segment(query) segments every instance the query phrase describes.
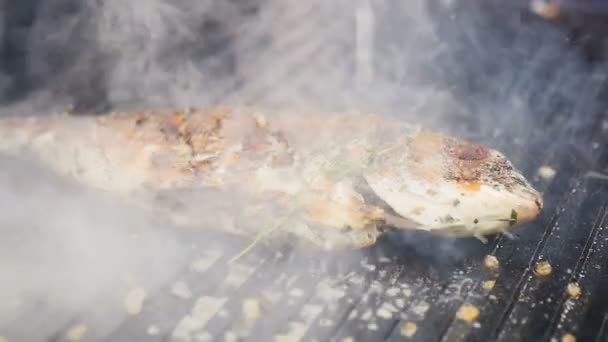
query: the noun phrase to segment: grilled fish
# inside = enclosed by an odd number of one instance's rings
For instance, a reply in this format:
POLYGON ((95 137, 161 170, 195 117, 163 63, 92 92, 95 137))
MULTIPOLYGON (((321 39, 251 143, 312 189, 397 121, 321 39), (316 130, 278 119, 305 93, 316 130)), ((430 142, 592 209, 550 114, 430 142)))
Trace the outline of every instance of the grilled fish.
POLYGON ((427 131, 395 119, 364 113, 259 113, 254 111, 218 107, 207 109, 193 109, 141 112, 115 112, 104 115, 57 115, 5 118, 0 121, 1 151, 7 154, 31 157, 58 173, 88 187, 103 190, 140 206, 179 225, 217 229, 253 239, 267 233, 287 233, 326 249, 366 247, 376 242, 387 227, 395 229, 416 229, 453 236, 482 236, 508 231, 514 226, 534 220, 542 209, 542 197, 502 153, 467 141, 427 131))

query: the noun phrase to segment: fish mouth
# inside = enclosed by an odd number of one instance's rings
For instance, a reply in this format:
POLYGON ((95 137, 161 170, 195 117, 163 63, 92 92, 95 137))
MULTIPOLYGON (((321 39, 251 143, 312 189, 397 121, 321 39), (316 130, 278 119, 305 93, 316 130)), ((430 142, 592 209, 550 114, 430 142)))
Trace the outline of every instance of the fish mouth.
POLYGON ((542 194, 534 189, 530 187, 524 188, 518 191, 517 195, 523 199, 525 203, 521 205, 516 209, 518 213, 518 217, 517 219, 518 223, 527 223, 532 221, 536 219, 541 214, 544 207, 544 203, 542 194))

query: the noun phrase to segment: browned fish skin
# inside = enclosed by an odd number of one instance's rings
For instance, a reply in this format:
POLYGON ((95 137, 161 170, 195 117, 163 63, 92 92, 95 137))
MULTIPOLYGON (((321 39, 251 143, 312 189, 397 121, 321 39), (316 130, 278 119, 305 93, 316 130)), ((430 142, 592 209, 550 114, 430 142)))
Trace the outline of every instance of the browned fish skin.
MULTIPOLYGON (((206 195, 185 200, 180 193, 171 200, 181 202, 182 212, 153 204, 154 208, 187 225, 216 226, 223 230, 251 236, 268 229, 282 218, 288 218, 283 229, 327 248, 369 246, 381 235, 380 227, 385 223, 387 206, 369 202, 353 185, 364 172, 372 179, 390 179, 396 186, 423 183, 430 186, 426 194, 433 199, 433 188, 440 189, 446 184, 457 184, 462 195, 478 193, 483 185, 508 188, 525 181, 513 176, 511 164, 485 147, 430 132, 421 131, 402 122, 371 114, 353 113, 285 113, 261 114, 254 111, 218 107, 210 109, 193 109, 139 112, 116 112, 101 116, 54 116, 5 119, 0 125, 3 142, 0 150, 12 154, 30 153, 59 173, 70 176, 86 185, 129 196, 175 192, 181 190, 206 195), (200 212, 213 213, 203 218, 200 212)), ((534 217, 540 209, 540 205, 519 216, 534 217)), ((417 215, 426 215, 434 208, 416 209, 417 215)), ((454 198, 438 198, 433 201, 454 203, 454 198)), ((406 219, 392 219, 396 223, 414 222, 406 219)))
MULTIPOLYGON (((337 201, 330 199, 337 193, 344 195, 341 185, 331 183, 326 179, 320 179, 321 184, 301 196, 290 193, 289 184, 265 185, 263 176, 256 176, 255 171, 265 167, 274 172, 285 173, 285 177, 299 178, 299 170, 306 167, 306 160, 299 162, 298 171, 292 171, 296 159, 312 151, 346 143, 356 137, 363 137, 371 132, 370 126, 382 123, 375 116, 360 116, 355 120, 337 115, 312 114, 295 117, 278 114, 271 118, 252 112, 216 108, 208 110, 190 109, 174 111, 116 112, 101 116, 70 116, 62 115, 7 119, 0 126, 5 138, 4 151, 17 154, 28 153, 60 173, 74 178, 86 185, 127 195, 184 189, 199 190, 204 194, 212 194, 214 204, 200 197, 183 200, 174 198, 170 200, 186 207, 185 212, 176 213, 164 207, 154 209, 166 210, 173 220, 188 225, 221 226, 222 230, 252 236, 273 225, 276 218, 290 216, 289 229, 319 245, 327 246, 328 239, 333 241, 330 247, 347 246, 362 247, 372 244, 380 233, 376 228, 383 221, 382 209, 369 205, 356 193, 345 193, 348 198, 337 201), (335 236, 329 239, 316 228, 320 226, 329 227, 325 231, 335 236), (219 191, 233 193, 223 202, 218 199, 219 191), (205 213, 214 213, 214 217, 196 217, 199 209, 205 213), (289 206, 298 206, 296 215, 290 215, 289 206), (345 234, 343 230, 347 225, 352 233, 345 234), (240 212, 239 217, 230 217, 236 212, 240 212)), ((269 174, 268 180, 273 181, 274 174, 269 174)))

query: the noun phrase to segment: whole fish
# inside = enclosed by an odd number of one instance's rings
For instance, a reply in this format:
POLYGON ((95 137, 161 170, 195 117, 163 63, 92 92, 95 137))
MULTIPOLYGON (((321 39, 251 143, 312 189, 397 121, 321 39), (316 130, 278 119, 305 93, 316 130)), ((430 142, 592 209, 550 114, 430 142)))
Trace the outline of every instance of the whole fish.
POLYGON ((208 109, 193 109, 141 112, 115 112, 102 115, 57 115, 5 118, 0 121, 1 151, 7 154, 32 157, 56 172, 87 186, 115 194, 179 225, 216 229, 256 239, 271 233, 287 233, 326 249, 361 248, 375 243, 387 227, 398 229, 416 229, 453 236, 482 236, 509 231, 513 226, 534 220, 542 209, 542 197, 500 152, 477 144, 431 132, 379 115, 360 113, 259 113, 254 111, 219 107, 208 109))

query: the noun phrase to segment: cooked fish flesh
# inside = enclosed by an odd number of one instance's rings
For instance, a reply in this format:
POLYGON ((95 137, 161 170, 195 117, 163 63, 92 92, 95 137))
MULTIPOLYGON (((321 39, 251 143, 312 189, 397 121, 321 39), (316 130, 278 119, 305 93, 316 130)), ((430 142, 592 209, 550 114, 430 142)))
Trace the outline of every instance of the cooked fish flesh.
POLYGON ((502 153, 464 140, 427 131, 399 120, 367 113, 260 113, 249 109, 210 108, 141 112, 116 112, 103 115, 57 115, 5 118, 0 121, 1 151, 7 154, 33 158, 56 172, 89 187, 107 191, 180 225, 217 229, 252 238, 271 233, 290 234, 326 249, 365 247, 375 243, 386 228, 415 229, 454 236, 483 236, 507 231, 538 216, 542 208, 542 197, 502 153))

